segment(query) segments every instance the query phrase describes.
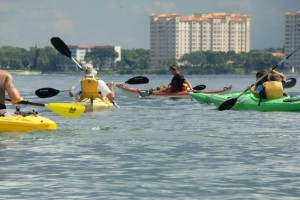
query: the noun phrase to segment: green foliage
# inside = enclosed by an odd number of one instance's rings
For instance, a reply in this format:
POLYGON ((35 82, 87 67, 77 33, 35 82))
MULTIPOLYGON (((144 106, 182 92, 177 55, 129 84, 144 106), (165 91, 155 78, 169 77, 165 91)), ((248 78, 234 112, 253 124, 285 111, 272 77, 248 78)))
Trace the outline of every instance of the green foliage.
POLYGON ((203 52, 199 51, 183 55, 178 61, 184 64, 186 68, 189 68, 188 72, 193 71, 196 73, 245 73, 250 73, 256 71, 264 70, 267 68, 275 66, 281 59, 276 57, 272 56, 271 52, 280 52, 282 52, 282 49, 270 49, 270 51, 258 50, 254 50, 248 53, 242 53, 238 54, 232 51, 228 52, 215 52, 207 51, 203 52))
POLYGON ((145 49, 140 48, 140 49, 131 50, 127 49, 122 49, 121 52, 121 61, 120 66, 123 70, 125 69, 133 71, 139 69, 146 70, 149 68, 150 62, 150 51, 145 49))
POLYGON ((9 46, 5 46, 1 48, 0 49, 0 66, 5 66, 6 68, 15 69, 23 69, 28 66, 24 66, 24 63, 26 64, 26 60, 27 52, 25 49, 21 48, 17 48, 9 46), (23 61, 24 59, 24 62, 22 62, 23 61))
MULTIPOLYGON (((265 50, 253 50, 248 53, 223 52, 215 52, 207 51, 203 52, 199 51, 183 55, 179 60, 172 58, 168 59, 168 63, 172 63, 179 62, 183 64, 182 70, 190 74, 202 73, 251 73, 254 71, 264 70, 277 64, 282 59, 272 56, 271 52, 283 52, 283 49, 278 49, 270 48, 265 50)), ((23 69, 43 71, 77 71, 78 67, 74 64, 72 60, 58 53, 53 47, 49 46, 42 48, 33 47, 28 50, 9 46, 4 46, 0 48, 0 68, 5 69, 12 69, 19 70, 23 69)), ((101 66, 105 63, 110 62, 112 67, 111 69, 106 69, 107 73, 119 73, 123 74, 130 73, 144 73, 169 74, 168 66, 164 66, 150 67, 150 51, 142 48, 136 49, 121 49, 121 61, 117 61, 116 65, 113 61, 118 55, 112 48, 102 49, 98 49, 94 49, 86 55, 86 60, 92 62, 96 66, 101 66)))
POLYGON ((65 67, 61 66, 69 65, 73 62, 68 58, 66 58, 58 53, 57 53, 55 49, 49 46, 42 48, 33 47, 29 49, 29 51, 23 48, 18 48, 9 46, 5 46, 0 48, 0 68, 3 69, 26 70, 49 71, 64 71, 65 67))
POLYGON ((92 62, 94 66, 96 66, 99 68, 104 65, 108 63, 113 66, 114 66, 114 59, 118 57, 118 53, 112 48, 108 47, 109 48, 96 48, 91 50, 91 52, 88 52, 85 57, 85 60, 88 62, 92 62))

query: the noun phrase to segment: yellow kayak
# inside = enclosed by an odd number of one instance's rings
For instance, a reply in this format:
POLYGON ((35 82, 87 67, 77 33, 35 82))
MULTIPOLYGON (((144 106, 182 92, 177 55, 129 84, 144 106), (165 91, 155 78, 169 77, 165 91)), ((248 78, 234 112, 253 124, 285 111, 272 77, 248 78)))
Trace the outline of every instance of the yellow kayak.
POLYGON ((93 98, 87 98, 85 97, 78 100, 74 101, 74 103, 84 105, 85 107, 85 111, 99 111, 112 107, 113 105, 108 99, 104 99, 99 97, 93 98))
POLYGON ((0 110, 0 132, 24 132, 40 130, 56 130, 56 126, 57 127, 55 122, 47 118, 40 116, 35 113, 30 113, 24 114, 26 113, 19 114, 15 114, 15 112, 11 110, 0 110))

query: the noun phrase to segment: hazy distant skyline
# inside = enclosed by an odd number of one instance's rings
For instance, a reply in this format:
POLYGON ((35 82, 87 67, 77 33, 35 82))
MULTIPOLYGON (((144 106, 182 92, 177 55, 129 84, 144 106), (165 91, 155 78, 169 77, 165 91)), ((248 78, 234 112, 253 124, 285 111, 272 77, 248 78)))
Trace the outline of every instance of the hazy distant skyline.
POLYGON ((284 33, 285 29, 284 14, 287 12, 295 12, 300 10, 300 0, 184 0, 163 0, 159 1, 151 0, 111 0, 107 1, 101 0, 20 0, 0 0, 0 47, 10 45, 8 46, 20 47, 28 49, 36 45, 39 47, 51 46, 50 38, 54 36, 58 36, 68 44, 79 45, 116 45, 126 49, 139 48, 150 49, 150 19, 149 15, 153 13, 159 14, 166 13, 172 14, 176 13, 182 16, 187 16, 197 13, 220 12, 244 14, 248 14, 251 18, 250 49, 258 49, 283 47, 284 43, 284 33))

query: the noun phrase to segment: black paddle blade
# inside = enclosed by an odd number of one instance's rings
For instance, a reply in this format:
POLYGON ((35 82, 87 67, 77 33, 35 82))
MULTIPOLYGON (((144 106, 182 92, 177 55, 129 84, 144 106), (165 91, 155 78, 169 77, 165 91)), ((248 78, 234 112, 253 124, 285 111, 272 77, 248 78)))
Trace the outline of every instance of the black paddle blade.
POLYGON ((66 56, 70 58, 71 58, 71 52, 67 45, 58 37, 52 37, 50 40, 52 44, 55 48, 57 51, 66 56))
POLYGON ((36 96, 38 96, 40 98, 47 98, 52 97, 58 94, 61 91, 51 88, 42 88, 35 91, 36 96))
POLYGON ((192 88, 195 90, 204 90, 206 87, 206 85, 198 85, 192 88))
POLYGON ((219 111, 228 110, 232 108, 235 104, 238 98, 232 98, 234 99, 230 99, 222 103, 219 107, 219 111))
POLYGON ((294 78, 288 78, 285 83, 284 87, 286 88, 290 88, 295 86, 296 84, 296 79, 294 78))
POLYGON ((145 84, 149 82, 149 79, 147 77, 141 76, 136 76, 138 77, 134 77, 126 81, 125 83, 130 84, 145 84))

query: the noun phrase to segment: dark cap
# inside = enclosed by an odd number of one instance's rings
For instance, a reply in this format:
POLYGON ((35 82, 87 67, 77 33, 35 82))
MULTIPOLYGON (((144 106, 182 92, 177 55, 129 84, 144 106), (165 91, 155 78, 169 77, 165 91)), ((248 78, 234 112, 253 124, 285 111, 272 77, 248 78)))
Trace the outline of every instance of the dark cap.
POLYGON ((170 69, 173 70, 179 70, 179 65, 178 64, 174 64, 170 66, 170 69))

